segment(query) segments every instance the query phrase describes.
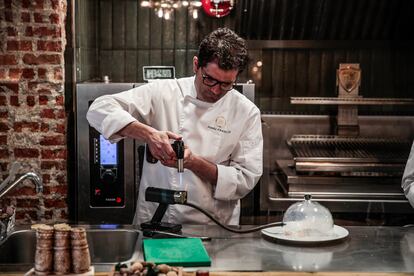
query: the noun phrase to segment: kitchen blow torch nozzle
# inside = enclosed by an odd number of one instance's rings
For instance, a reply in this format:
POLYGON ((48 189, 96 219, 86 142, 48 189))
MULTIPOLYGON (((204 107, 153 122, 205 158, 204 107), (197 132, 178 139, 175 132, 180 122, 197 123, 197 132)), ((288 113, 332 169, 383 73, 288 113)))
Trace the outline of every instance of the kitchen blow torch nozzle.
POLYGON ((177 169, 180 173, 184 171, 184 142, 181 140, 176 140, 172 145, 174 151, 175 151, 177 159, 177 169))

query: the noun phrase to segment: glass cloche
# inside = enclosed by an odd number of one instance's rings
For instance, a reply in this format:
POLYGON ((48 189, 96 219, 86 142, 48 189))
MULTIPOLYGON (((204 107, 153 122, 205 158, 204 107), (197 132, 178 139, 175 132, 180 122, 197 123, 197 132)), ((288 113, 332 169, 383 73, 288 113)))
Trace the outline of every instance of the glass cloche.
POLYGON ((283 218, 283 231, 285 235, 300 238, 312 238, 325 237, 333 234, 333 230, 334 224, 332 216, 328 209, 317 202, 311 200, 311 195, 305 195, 305 200, 292 204, 286 211, 283 218))

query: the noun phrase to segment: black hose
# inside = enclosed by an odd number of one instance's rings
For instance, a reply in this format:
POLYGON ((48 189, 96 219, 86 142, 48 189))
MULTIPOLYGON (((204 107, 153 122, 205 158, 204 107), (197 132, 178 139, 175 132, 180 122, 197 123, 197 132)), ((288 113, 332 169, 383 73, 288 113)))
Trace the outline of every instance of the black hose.
POLYGON ((235 233, 239 233, 241 234, 254 232, 260 230, 271 227, 279 226, 283 226, 285 224, 282 222, 276 222, 263 225, 262 225, 248 229, 240 230, 229 227, 223 224, 216 219, 210 214, 201 208, 200 207, 188 202, 187 202, 182 205, 186 205, 195 209, 201 212, 221 227, 231 232, 235 233))

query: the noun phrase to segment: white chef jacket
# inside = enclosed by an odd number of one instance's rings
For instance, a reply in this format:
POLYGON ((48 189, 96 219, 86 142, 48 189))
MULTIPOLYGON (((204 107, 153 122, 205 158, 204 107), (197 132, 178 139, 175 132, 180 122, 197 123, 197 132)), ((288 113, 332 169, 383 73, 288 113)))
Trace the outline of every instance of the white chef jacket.
POLYGON ((413 143, 409 157, 407 162, 406 165, 402 180, 402 184, 401 184, 404 191, 406 197, 409 201, 412 207, 414 207, 414 143, 413 143))
MULTIPOLYGON (((198 100, 193 77, 174 80, 160 80, 113 95, 107 95, 97 98, 90 107, 87 116, 90 125, 99 131, 104 137, 112 142, 117 142, 123 138, 116 134, 120 130, 130 123, 137 120, 142 123, 149 125, 160 131, 170 131, 182 135, 184 142, 194 154, 202 157, 216 164, 218 169, 217 185, 212 185, 186 168, 182 174, 182 184, 177 169, 164 166, 159 162, 155 164, 148 163, 145 158, 139 192, 137 208, 133 224, 139 224, 151 219, 159 203, 145 202, 145 191, 148 186, 177 190, 188 190, 188 201, 199 206, 215 216, 223 223, 233 225, 239 225, 240 207, 240 199, 253 189, 262 174, 262 161, 263 143, 260 112, 256 106, 242 94, 235 90, 231 90, 216 103, 209 103, 198 100)), ((162 221, 173 223, 212 224, 211 220, 203 214, 193 208, 182 205, 170 205, 162 221)))

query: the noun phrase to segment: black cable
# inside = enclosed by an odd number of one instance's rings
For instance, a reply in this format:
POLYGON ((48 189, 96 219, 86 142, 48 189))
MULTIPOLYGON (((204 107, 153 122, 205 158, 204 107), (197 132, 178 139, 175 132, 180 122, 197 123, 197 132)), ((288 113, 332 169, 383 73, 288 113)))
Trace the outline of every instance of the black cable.
POLYGON ((240 230, 231 228, 221 223, 210 214, 204 210, 200 208, 200 207, 188 202, 182 204, 186 205, 195 209, 201 212, 221 227, 231 232, 235 233, 239 233, 241 234, 254 232, 260 230, 271 227, 278 226, 282 226, 285 224, 282 222, 276 222, 263 225, 262 225, 248 229, 240 230))

